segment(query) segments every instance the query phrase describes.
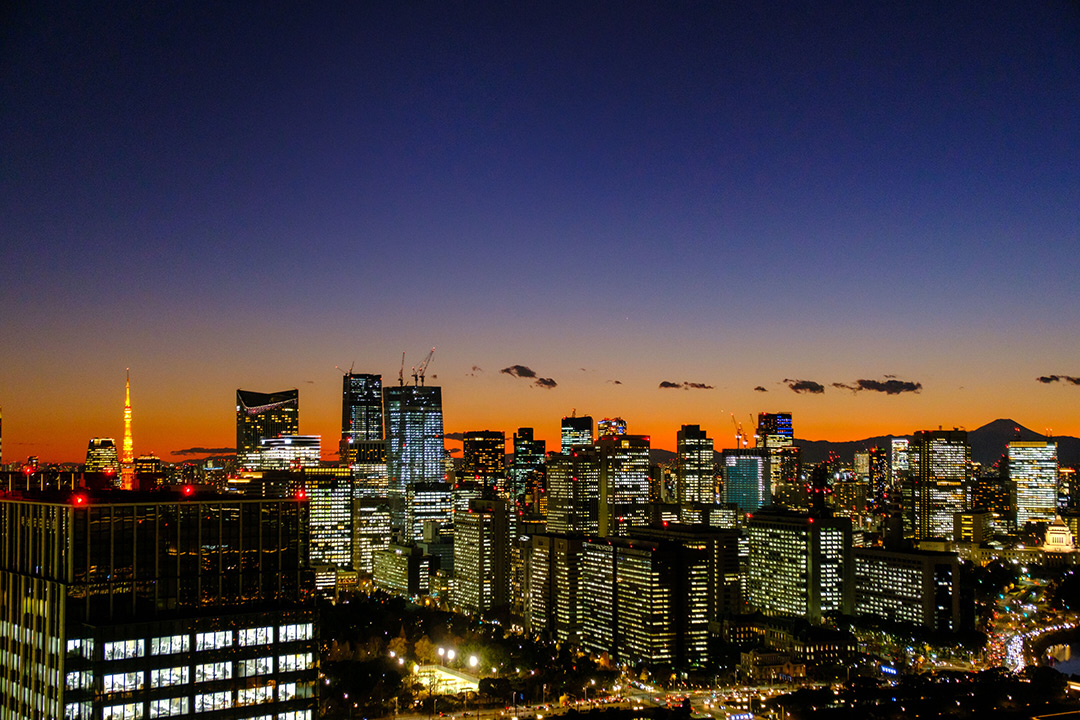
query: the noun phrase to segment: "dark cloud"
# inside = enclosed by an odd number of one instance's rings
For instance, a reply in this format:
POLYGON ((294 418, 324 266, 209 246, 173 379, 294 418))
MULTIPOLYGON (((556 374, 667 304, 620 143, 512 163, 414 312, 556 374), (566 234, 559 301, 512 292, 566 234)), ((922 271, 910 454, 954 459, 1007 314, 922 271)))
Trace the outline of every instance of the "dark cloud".
POLYGON ((923 386, 918 382, 896 380, 894 375, 891 379, 881 380, 859 379, 852 384, 842 383, 831 383, 834 388, 849 390, 855 393, 862 391, 878 392, 893 395, 905 393, 919 393, 923 386))
POLYGON ((1080 377, 1061 375, 1050 375, 1048 376, 1041 376, 1035 379, 1041 383, 1048 384, 1061 381, 1064 381, 1074 385, 1080 385, 1080 377))
POLYGON ((464 432, 450 432, 448 433, 444 433, 444 439, 449 440, 462 441, 464 437, 464 432))
POLYGON ((891 395, 906 393, 919 393, 923 387, 920 382, 903 381, 895 379, 889 379, 882 381, 876 380, 860 379, 856 381, 857 389, 883 393, 891 395))
POLYGON ((199 455, 210 455, 233 454, 237 451, 235 447, 220 447, 216 448, 198 447, 193 447, 184 449, 172 451, 171 454, 180 456, 199 455))
POLYGON ((315 381, 313 380, 306 380, 305 382, 308 384, 315 384, 315 381))
POLYGON ((764 387, 759 385, 754 388, 754 391, 759 392, 768 392, 768 390, 764 387))
POLYGON ((609 380, 608 383, 618 385, 624 384, 619 380, 609 380))
POLYGON ((784 379, 783 381, 793 392, 800 393, 823 394, 826 388, 821 384, 817 382, 808 380, 784 379))
POLYGON ((682 389, 686 390, 693 389, 714 389, 713 386, 702 383, 685 381, 681 383, 675 383, 668 381, 661 381, 658 388, 665 389, 682 389))
POLYGON ((527 366, 519 365, 513 365, 506 368, 501 369, 499 373, 507 374, 514 377, 525 378, 537 378, 537 373, 527 366))
POLYGON ((483 372, 482 368, 478 367, 480 366, 473 365, 471 368, 472 372, 476 373, 477 372, 483 372))
POLYGON ((541 377, 536 379, 534 383, 535 386, 547 389, 551 389, 557 387, 557 384, 555 380, 551 378, 545 378, 541 377))

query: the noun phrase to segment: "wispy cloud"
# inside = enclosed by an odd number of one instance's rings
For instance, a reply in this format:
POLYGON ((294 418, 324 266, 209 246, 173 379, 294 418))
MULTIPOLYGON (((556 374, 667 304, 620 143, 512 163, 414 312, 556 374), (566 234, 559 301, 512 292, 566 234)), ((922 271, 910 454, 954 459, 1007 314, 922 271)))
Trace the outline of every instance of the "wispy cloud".
POLYGON ((235 454, 237 448, 231 447, 193 447, 172 451, 171 455, 179 456, 208 455, 235 454))

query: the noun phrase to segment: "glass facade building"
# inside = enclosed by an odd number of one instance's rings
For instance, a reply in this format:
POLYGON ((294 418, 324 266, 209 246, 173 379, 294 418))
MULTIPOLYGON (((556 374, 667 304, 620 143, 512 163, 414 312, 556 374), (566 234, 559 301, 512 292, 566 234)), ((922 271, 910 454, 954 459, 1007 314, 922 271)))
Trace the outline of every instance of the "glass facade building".
POLYGON ((386 457, 389 495, 395 528, 405 528, 406 514, 406 495, 409 487, 419 483, 443 482, 445 478, 443 420, 441 388, 434 386, 416 386, 403 385, 383 388, 386 436, 386 457))
POLYGON ((593 445, 593 418, 589 416, 572 416, 562 418, 561 427, 561 453, 566 454, 575 446, 593 445))
POLYGON ((256 500, 159 493, 114 493, 106 494, 48 492, 32 498, 0 500, 0 658, 0 715, 5 717, 78 719, 164 717, 214 711, 235 719, 288 715, 303 720, 315 717, 317 709, 318 652, 309 582, 304 577, 307 507, 303 500, 256 500))
POLYGON ((342 464, 350 466, 359 463, 385 463, 385 442, 383 416, 383 395, 381 375, 353 373, 343 375, 342 418, 339 457, 342 464))
POLYGON ((723 482, 723 499, 725 504, 735 504, 742 513, 752 513, 771 502, 771 487, 769 477, 767 451, 760 448, 748 449, 727 449, 722 452, 721 467, 723 482))
POLYGON ((1012 505, 1015 510, 1016 528, 1021 529, 1029 522, 1053 522, 1057 514, 1058 492, 1058 475, 1057 444, 1050 442, 1027 442, 1013 441, 1008 444, 1008 475, 1013 498, 1012 505))
POLYGON ((298 390, 289 390, 272 393, 263 393, 237 389, 236 394, 236 434, 237 461, 243 469, 259 469, 261 465, 261 452, 260 441, 267 438, 273 438, 283 435, 299 435, 298 410, 298 390))

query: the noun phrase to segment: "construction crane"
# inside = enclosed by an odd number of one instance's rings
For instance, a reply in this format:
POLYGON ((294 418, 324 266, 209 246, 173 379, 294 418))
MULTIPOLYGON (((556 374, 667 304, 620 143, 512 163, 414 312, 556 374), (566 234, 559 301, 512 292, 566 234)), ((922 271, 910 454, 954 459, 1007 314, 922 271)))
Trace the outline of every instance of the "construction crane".
POLYGON ((424 386, 425 373, 433 357, 435 350, 433 346, 428 354, 415 371, 414 378, 414 383, 418 377, 420 386, 424 386))
POLYGON ((736 448, 743 448, 747 446, 747 442, 743 430, 742 425, 736 419, 734 413, 731 413, 731 419, 735 430, 736 448))
POLYGON ((347 372, 344 369, 337 365, 335 365, 335 368, 342 372, 344 376, 348 376, 353 374, 353 370, 355 366, 355 361, 354 361, 347 372))
POLYGON ((404 386, 404 375, 403 375, 405 360, 405 351, 402 352, 401 366, 399 370, 399 386, 404 386))

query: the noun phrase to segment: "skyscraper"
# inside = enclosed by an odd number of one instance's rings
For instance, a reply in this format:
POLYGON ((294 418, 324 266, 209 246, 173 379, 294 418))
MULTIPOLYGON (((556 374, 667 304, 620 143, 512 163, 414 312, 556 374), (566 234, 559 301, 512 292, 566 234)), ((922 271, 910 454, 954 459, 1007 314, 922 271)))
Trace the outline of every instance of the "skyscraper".
POLYGON ((650 437, 637 435, 617 435, 600 438, 596 444, 600 462, 599 487, 599 516, 598 531, 601 536, 624 535, 631 526, 645 526, 648 522, 650 447, 650 437))
POLYGON ((846 518, 817 517, 776 509, 767 509, 754 513, 748 523, 749 548, 747 597, 751 606, 768 614, 779 614, 817 620, 829 612, 845 612, 845 589, 850 566, 851 526, 846 518))
POLYGON ((94 438, 89 441, 85 464, 85 471, 89 473, 103 473, 116 476, 120 468, 120 464, 114 438, 94 438))
POLYGON ((599 527, 599 516, 600 458, 594 446, 580 446, 565 454, 553 454, 548 458, 547 531, 554 533, 564 533, 596 534, 599 527))
POLYGON ((505 451, 506 441, 504 432, 485 430, 466 432, 463 437, 463 453, 460 479, 469 482, 477 482, 500 493, 506 493, 505 451))
POLYGON ((791 413, 760 413, 758 419, 758 427, 755 435, 756 447, 765 449, 768 462, 769 483, 771 492, 776 492, 780 485, 784 480, 780 458, 783 449, 793 446, 793 429, 791 413))
POLYGON ((385 442, 383 420, 383 399, 381 375, 353 373, 343 375, 342 420, 339 454, 340 462, 350 466, 359 463, 385 463, 385 442))
POLYGON ((919 540, 931 538, 952 538, 954 514, 965 509, 965 490, 971 478, 970 453, 966 431, 957 430, 917 431, 909 448, 909 470, 913 483, 913 529, 915 538, 919 540))
POLYGON ((0 561, 0 667, 0 715, 24 718, 157 718, 209 713, 222 717, 251 717, 230 709, 257 705, 258 715, 312 720, 318 708, 318 646, 304 565, 307 507, 301 499, 259 500, 176 493, 109 493, 65 492, 0 500, 0 561))
POLYGON ((589 416, 580 416, 574 415, 562 418, 561 427, 561 453, 566 454, 575 446, 589 445, 593 444, 593 418, 589 416))
POLYGON ((394 526, 404 528, 405 512, 404 502, 407 489, 417 483, 441 483, 445 480, 444 461, 444 442, 441 388, 436 386, 401 385, 383 388, 385 419, 388 483, 394 526))
POLYGON ((625 435, 627 432, 627 425, 625 420, 620 417, 614 418, 605 418, 598 421, 597 426, 597 437, 603 437, 611 435, 625 435))
POLYGON ((768 472, 767 448, 743 448, 741 449, 727 449, 722 452, 721 467, 723 482, 723 502, 737 505, 742 513, 752 513, 771 502, 771 490, 768 472))
POLYGON ((508 502, 501 500, 483 500, 475 499, 470 501, 467 512, 456 514, 454 518, 454 604, 472 613, 482 614, 507 604, 510 584, 510 540, 508 516, 509 512, 508 502))
POLYGON ((1057 513, 1057 483, 1058 467, 1056 442, 1029 442, 1013 441, 1008 444, 1008 474, 1016 517, 1016 528, 1021 531, 1027 522, 1053 522, 1057 513))
POLYGON ((238 389, 236 393, 237 437, 237 461, 243 469, 258 469, 261 463, 260 452, 260 441, 266 438, 273 438, 282 435, 299 435, 298 410, 298 390, 294 389, 270 393, 263 393, 238 389))
POLYGON ((510 471, 510 489, 512 498, 516 498, 526 493, 529 477, 535 473, 543 474, 546 446, 545 440, 535 440, 533 428, 529 427, 520 427, 513 435, 514 455, 512 467, 510 471))
POLYGON ((698 425, 683 425, 677 434, 676 461, 677 493, 679 503, 715 503, 715 476, 714 443, 698 425))

